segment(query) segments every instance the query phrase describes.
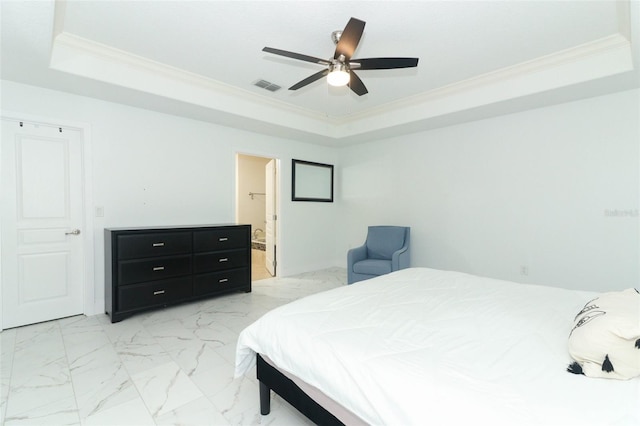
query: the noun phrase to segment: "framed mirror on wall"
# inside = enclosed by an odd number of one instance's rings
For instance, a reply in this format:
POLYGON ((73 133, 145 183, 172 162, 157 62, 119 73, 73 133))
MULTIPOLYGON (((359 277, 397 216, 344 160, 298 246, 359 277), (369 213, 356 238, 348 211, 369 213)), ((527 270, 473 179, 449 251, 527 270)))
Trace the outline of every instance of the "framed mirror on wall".
POLYGON ((332 165, 292 159, 292 201, 332 202, 333 202, 333 178, 334 166, 332 165))

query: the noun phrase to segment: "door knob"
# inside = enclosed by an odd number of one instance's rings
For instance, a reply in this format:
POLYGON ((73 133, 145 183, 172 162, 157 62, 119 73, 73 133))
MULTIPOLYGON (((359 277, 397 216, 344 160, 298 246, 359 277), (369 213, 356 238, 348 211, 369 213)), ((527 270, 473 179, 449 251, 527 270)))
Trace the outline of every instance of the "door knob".
POLYGON ((78 235, 82 232, 78 229, 74 229, 74 230, 67 232, 65 232, 65 235, 78 235))

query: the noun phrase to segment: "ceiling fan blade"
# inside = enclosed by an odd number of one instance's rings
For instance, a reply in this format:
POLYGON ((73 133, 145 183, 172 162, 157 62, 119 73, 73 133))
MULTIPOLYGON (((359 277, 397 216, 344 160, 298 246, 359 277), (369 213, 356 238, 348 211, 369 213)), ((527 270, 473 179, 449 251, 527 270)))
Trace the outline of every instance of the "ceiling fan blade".
POLYGON ((352 17, 347 24, 344 29, 335 50, 334 59, 338 59, 340 55, 344 55, 345 59, 348 61, 355 51, 358 45, 365 27, 365 22, 352 17))
POLYGON ((300 81, 294 85, 289 88, 289 90, 296 90, 309 84, 325 76, 329 73, 329 69, 325 69, 314 74, 300 81))
POLYGON ((329 65, 331 62, 327 60, 310 56, 297 53, 269 47, 264 47, 262 50, 266 52, 295 59, 324 65, 329 65))
POLYGON ((349 65, 356 69, 361 70, 389 69, 404 68, 417 67, 419 58, 367 58, 363 59, 352 59, 349 65), (360 66, 352 66, 356 64, 360 66))
POLYGON ((350 73, 350 79, 349 86, 353 92, 354 91, 358 96, 361 96, 368 93, 368 91, 366 87, 360 78, 351 70, 349 73, 350 73))

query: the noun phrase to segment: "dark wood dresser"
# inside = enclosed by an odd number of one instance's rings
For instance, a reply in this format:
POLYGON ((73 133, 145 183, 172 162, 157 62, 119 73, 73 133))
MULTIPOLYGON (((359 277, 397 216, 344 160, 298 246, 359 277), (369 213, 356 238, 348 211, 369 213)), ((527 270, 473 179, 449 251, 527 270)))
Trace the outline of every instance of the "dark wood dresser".
POLYGON ((237 225, 228 224, 173 227, 125 228, 105 228, 105 311, 114 323, 136 313, 151 309, 235 291, 251 292, 251 256, 250 225, 237 225))

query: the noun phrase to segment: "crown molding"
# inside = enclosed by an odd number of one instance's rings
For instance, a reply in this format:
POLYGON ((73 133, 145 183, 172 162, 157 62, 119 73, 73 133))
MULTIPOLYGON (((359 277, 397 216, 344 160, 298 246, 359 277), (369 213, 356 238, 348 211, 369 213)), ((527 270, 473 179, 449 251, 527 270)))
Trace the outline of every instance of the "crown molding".
MULTIPOLYGON (((615 52, 618 59, 613 70, 610 65, 604 64, 610 71, 604 73, 598 69, 591 69, 590 75, 600 77, 611 72, 622 72, 632 70, 631 44, 625 37, 619 34, 615 34, 595 41, 544 56, 490 72, 462 81, 454 83, 383 106, 386 110, 389 106, 400 107, 403 103, 410 105, 429 102, 433 100, 476 90, 484 87, 491 86, 507 81, 512 81, 552 70, 562 73, 564 66, 581 66, 587 61, 592 62, 594 58, 601 58, 615 52)), ((376 111, 367 109, 361 115, 370 115, 376 111)))
POLYGON ((422 93, 355 114, 339 122, 338 126, 342 127, 341 135, 347 137, 383 128, 417 121, 471 109, 550 90, 631 71, 634 69, 631 42, 622 34, 615 34, 598 40, 494 71, 422 93))
POLYGON ((247 90, 228 85, 210 78, 136 55, 66 32, 61 32, 54 39, 49 67, 52 69, 165 97, 270 123, 282 121, 289 127, 299 126, 301 130, 314 131, 321 134, 327 131, 327 117, 323 114, 297 107, 287 103, 255 94, 247 90))
POLYGON ((279 126, 335 140, 366 134, 372 131, 414 123, 533 94, 633 70, 633 57, 630 42, 624 35, 618 34, 458 82, 404 99, 344 117, 331 117, 259 95, 206 77, 148 59, 65 32, 60 32, 54 39, 50 63, 52 69, 137 90, 253 120, 258 125, 279 126))

